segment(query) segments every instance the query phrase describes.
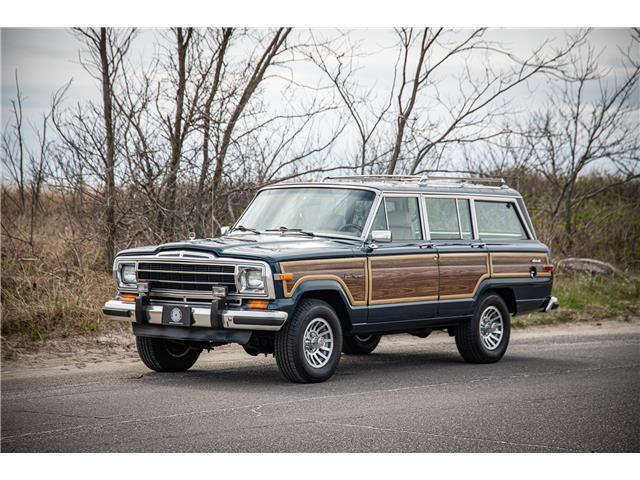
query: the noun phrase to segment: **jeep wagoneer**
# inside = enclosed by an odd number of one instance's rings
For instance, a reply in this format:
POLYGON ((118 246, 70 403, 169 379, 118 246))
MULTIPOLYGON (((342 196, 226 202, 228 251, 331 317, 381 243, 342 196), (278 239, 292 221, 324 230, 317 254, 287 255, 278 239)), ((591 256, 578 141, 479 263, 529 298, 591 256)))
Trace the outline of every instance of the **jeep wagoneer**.
POLYGON ((342 354, 367 354, 373 352, 384 334, 408 333, 424 338, 434 330, 445 330, 452 336, 461 355, 467 362, 488 363, 499 361, 508 349, 511 315, 554 309, 559 303, 551 295, 553 276, 548 247, 538 241, 522 197, 500 179, 432 174, 420 176, 358 176, 329 178, 320 183, 274 185, 261 189, 233 227, 212 239, 196 239, 120 251, 113 265, 118 294, 102 307, 108 318, 131 322, 140 358, 148 368, 158 371, 183 371, 192 367, 202 352, 227 343, 239 343, 250 355, 274 354, 278 367, 286 378, 295 382, 320 382, 334 374, 342 354))

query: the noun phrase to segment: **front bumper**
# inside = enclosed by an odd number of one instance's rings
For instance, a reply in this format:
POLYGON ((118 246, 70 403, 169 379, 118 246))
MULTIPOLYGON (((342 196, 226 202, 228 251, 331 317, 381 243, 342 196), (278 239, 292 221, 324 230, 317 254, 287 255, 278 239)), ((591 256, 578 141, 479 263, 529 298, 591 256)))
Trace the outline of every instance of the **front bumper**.
MULTIPOLYGON (((237 310, 229 309, 217 312, 224 329, 245 330, 278 331, 286 321, 288 316, 287 312, 276 310, 237 310)), ((103 307, 103 312, 107 319, 155 325, 162 325, 162 319, 163 305, 151 304, 143 306, 142 322, 136 322, 136 304, 119 300, 108 300, 103 307)), ((211 308, 204 306, 191 306, 191 311, 193 319, 192 327, 200 327, 213 328, 211 308)))

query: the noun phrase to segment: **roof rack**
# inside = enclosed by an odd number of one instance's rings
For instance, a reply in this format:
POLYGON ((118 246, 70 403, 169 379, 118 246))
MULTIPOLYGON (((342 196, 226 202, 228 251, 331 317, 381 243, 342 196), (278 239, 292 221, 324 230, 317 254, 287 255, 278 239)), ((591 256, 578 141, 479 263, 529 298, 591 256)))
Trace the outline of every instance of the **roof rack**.
POLYGON ((393 183, 416 183, 420 185, 425 185, 430 183, 447 184, 458 184, 460 185, 469 184, 492 187, 506 187, 505 178, 484 176, 478 172, 468 171, 434 170, 424 172, 420 175, 392 175, 388 174, 368 175, 358 175, 336 176, 325 177, 322 181, 349 181, 356 182, 379 181, 393 183))

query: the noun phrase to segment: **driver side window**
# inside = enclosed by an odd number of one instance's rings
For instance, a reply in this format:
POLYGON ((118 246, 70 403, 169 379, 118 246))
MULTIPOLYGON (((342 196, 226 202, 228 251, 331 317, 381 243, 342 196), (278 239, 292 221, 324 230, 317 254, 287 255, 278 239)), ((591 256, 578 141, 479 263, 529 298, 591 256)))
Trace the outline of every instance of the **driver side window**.
POLYGON ((390 230, 392 234, 392 241, 418 240, 422 239, 422 232, 419 207, 419 202, 417 197, 385 197, 381 203, 374 219, 372 230, 390 230))

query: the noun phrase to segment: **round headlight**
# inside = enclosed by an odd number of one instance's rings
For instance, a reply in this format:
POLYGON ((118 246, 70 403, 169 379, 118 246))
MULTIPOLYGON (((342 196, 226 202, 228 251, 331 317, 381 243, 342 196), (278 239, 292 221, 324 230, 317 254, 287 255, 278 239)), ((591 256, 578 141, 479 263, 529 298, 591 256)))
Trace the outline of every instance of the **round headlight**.
POLYGON ((246 268, 241 271, 240 277, 240 283, 241 291, 245 292, 249 292, 262 291, 264 288, 264 281, 262 271, 261 269, 250 268, 246 268))
POLYGON ((120 268, 121 268, 121 272, 120 277, 123 284, 136 284, 136 279, 135 264, 122 264, 120 268))

